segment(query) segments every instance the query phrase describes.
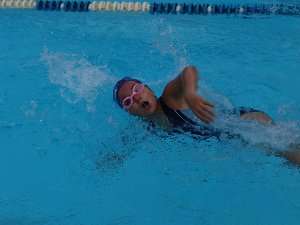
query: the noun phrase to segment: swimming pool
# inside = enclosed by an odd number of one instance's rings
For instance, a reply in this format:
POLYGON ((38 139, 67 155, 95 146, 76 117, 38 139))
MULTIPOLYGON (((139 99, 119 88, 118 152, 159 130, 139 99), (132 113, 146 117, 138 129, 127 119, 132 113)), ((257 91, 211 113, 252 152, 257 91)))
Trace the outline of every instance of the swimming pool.
MULTIPOLYGON (((261 15, 242 16, 226 15, 207 16, 197 15, 157 15, 126 13, 81 13, 47 12, 23 10, 0 10, 0 21, 0 135, 0 224, 204 224, 298 224, 300 207, 300 176, 299 169, 286 164, 284 159, 268 154, 256 145, 267 143, 279 148, 283 148, 299 138, 300 33, 299 16, 261 15), (249 144, 236 140, 214 140, 198 141, 187 135, 181 135, 161 138, 148 132, 145 124, 121 111, 112 101, 112 89, 115 82, 124 76, 133 76, 146 82, 159 96, 164 85, 186 65, 196 65, 199 69, 202 92, 222 107, 248 106, 260 109, 270 114, 279 125, 276 129, 257 130, 255 126, 251 126, 255 132, 245 132, 243 125, 239 127, 249 144)), ((296 1, 273 1, 277 3, 296 3, 296 1)), ((267 0, 246 2, 273 3, 267 0)))

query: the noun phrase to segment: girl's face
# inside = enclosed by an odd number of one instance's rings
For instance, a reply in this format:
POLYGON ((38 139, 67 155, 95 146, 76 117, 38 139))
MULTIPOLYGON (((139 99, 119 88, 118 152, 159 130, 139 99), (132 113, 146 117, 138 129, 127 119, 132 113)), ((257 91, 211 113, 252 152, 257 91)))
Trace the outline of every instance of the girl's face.
POLYGON ((118 96, 118 100, 122 103, 125 98, 128 97, 132 96, 132 102, 133 100, 132 104, 129 109, 126 109, 130 114, 139 116, 148 117, 153 115, 156 114, 158 106, 158 101, 154 95, 153 91, 151 90, 146 86, 144 86, 143 90, 139 93, 132 95, 134 92, 133 93, 133 88, 136 84, 140 84, 138 82, 134 81, 128 81, 123 85, 119 91, 118 96))

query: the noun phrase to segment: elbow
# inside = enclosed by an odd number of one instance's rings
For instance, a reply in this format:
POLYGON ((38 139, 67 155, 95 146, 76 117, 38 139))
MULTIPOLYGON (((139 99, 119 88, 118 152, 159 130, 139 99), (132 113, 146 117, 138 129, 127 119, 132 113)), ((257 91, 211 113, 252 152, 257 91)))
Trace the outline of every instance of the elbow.
POLYGON ((195 66, 189 65, 191 66, 187 66, 183 69, 186 70, 197 70, 197 67, 195 66))
POLYGON ((183 69, 182 74, 182 76, 190 76, 192 75, 198 77, 198 71, 196 67, 194 66, 187 66, 183 69))

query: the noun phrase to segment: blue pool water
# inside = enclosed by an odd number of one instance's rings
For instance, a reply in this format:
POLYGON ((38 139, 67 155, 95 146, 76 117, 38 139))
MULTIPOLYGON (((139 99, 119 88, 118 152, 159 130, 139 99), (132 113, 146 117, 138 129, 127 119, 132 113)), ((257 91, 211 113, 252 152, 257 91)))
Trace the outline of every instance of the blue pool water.
MULTIPOLYGON (((266 152, 260 145, 269 145, 287 152, 289 144, 299 142, 300 104, 299 88, 300 84, 300 16, 253 15, 249 16, 206 16, 129 14, 123 13, 80 13, 46 12, 22 10, 1 10, 0 15, 0 188, 0 224, 8 225, 23 224, 68 224, 76 225, 115 224, 230 224, 297 225, 300 218, 300 170, 290 165, 283 159, 266 152), (215 103, 221 109, 228 109, 238 106, 253 107, 267 112, 276 122, 275 127, 265 128, 258 125, 220 116, 215 125, 240 133, 247 142, 223 139, 219 141, 213 138, 203 141, 196 140, 187 134, 162 138, 147 131, 146 124, 120 110, 112 101, 112 89, 116 81, 124 76, 133 76, 146 82, 159 96, 165 84, 179 73, 185 65, 196 65, 200 72, 200 93, 215 103)), ((266 3, 294 3, 297 1, 264 1, 247 1, 247 2, 266 3)))

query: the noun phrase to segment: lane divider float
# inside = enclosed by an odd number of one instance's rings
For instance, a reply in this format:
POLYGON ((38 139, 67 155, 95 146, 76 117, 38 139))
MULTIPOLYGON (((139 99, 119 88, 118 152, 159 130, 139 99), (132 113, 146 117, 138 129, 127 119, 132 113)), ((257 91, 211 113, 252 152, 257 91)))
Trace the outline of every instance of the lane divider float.
POLYGON ((0 0, 0 8, 18 9, 31 9, 35 8, 35 0, 0 0))
POLYGON ((84 12, 91 11, 114 12, 118 11, 123 12, 147 12, 151 14, 190 14, 188 15, 197 14, 269 14, 300 15, 300 4, 293 5, 281 4, 246 4, 242 5, 238 4, 233 5, 231 4, 213 4, 173 3, 156 3, 140 2, 96 1, 90 2, 92 1, 60 0, 0 0, 0 8, 4 9, 6 8, 13 9, 11 8, 22 9, 34 9, 48 11, 84 12))

